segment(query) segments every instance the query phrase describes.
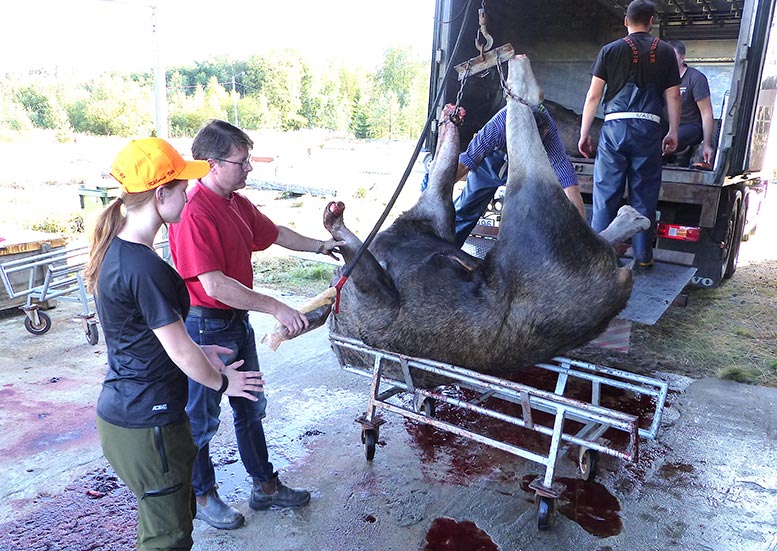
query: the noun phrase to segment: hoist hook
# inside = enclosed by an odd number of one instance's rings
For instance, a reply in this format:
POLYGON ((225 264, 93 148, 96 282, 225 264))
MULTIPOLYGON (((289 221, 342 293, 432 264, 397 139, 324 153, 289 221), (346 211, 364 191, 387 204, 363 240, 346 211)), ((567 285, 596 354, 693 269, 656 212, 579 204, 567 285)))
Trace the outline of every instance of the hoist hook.
POLYGON ((487 26, 487 19, 485 7, 481 7, 478 11, 479 19, 479 28, 475 40, 475 46, 482 56, 483 56, 485 52, 491 49, 493 45, 493 37, 488 33, 487 26))

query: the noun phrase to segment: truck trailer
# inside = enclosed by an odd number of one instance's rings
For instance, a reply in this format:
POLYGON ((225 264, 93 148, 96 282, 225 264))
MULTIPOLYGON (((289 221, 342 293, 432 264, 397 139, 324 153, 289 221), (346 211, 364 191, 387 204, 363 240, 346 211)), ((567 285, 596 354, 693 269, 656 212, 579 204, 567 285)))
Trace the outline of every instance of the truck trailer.
MULTIPOLYGON (((656 262, 693 269, 681 272, 689 284, 715 288, 736 271, 740 243, 756 230, 758 213, 772 175, 764 172, 769 132, 777 93, 777 36, 771 42, 776 0, 656 0, 658 15, 652 33, 660 39, 684 41, 688 65, 702 71, 708 78, 715 121, 714 163, 706 169, 694 168, 694 160, 700 159, 701 147, 689 152, 684 161, 664 165, 657 215, 657 237, 653 246, 656 262)), ((550 111, 558 125, 577 174, 590 217, 594 160, 583 158, 577 151, 579 124, 594 59, 603 45, 626 35, 624 20, 628 0, 436 0, 429 108, 431 113, 440 113, 444 104, 457 102, 468 111, 461 130, 463 150, 474 133, 505 104, 498 66, 472 76, 461 70, 468 60, 484 59, 488 47, 496 51, 502 45, 511 45, 514 52, 528 55, 550 111), (459 66, 458 71, 449 71, 449 65, 459 66)), ((498 196, 484 225, 498 225, 498 196)), ((426 149, 434 152, 436 124, 432 124, 426 138, 426 149)), ((601 105, 596 119, 603 118, 601 105)))

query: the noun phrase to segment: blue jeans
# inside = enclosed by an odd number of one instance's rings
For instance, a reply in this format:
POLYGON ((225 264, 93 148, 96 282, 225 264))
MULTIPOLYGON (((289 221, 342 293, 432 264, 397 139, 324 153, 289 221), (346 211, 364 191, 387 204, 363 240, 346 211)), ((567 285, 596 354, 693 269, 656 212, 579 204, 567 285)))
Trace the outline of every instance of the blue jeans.
POLYGON ((484 214, 498 187, 505 184, 507 179, 506 174, 499 175, 505 163, 505 153, 497 150, 485 158, 476 169, 468 173, 465 186, 458 198, 454 201, 455 215, 455 244, 460 247, 462 246, 480 218, 484 214))
MULTIPOLYGON (((209 453, 209 443, 217 431, 219 424, 221 394, 190 379, 188 402, 186 410, 190 420, 194 442, 199 449, 194 463, 192 483, 195 495, 200 496, 208 492, 215 484, 215 471, 209 453)), ((228 398, 232 408, 236 438, 241 459, 248 474, 260 481, 270 481, 274 471, 269 458, 262 421, 265 416, 266 399, 263 393, 257 393, 258 401, 254 402, 244 398, 228 398)), ((256 347, 254 331, 247 318, 228 320, 203 317, 190 314, 185 321, 187 331, 194 341, 201 345, 219 345, 232 349, 232 354, 221 357, 225 364, 243 359, 244 363, 239 369, 243 371, 260 371, 256 347)))

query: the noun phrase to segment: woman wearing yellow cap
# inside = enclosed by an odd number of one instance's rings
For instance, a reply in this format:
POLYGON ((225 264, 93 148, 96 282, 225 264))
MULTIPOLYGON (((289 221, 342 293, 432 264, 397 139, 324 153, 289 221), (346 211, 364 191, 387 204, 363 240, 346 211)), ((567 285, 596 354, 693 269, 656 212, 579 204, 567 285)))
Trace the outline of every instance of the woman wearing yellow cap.
POLYGON ((261 373, 236 371, 242 361, 225 366, 217 356, 231 351, 222 347, 200 347, 192 341, 183 325, 191 303, 184 283, 176 271, 154 252, 153 242, 162 224, 177 222, 185 204, 188 180, 202 177, 210 171, 207 161, 187 161, 167 142, 158 138, 134 140, 117 155, 110 174, 122 185, 123 194, 99 216, 93 236, 91 254, 85 273, 89 289, 95 294, 98 312, 107 345, 108 369, 97 405, 97 424, 103 452, 117 474, 138 498, 138 549, 191 549, 194 500, 191 484, 193 462, 196 452, 185 410, 188 390, 187 377, 225 394, 256 400, 249 391, 262 392, 264 383, 261 373))

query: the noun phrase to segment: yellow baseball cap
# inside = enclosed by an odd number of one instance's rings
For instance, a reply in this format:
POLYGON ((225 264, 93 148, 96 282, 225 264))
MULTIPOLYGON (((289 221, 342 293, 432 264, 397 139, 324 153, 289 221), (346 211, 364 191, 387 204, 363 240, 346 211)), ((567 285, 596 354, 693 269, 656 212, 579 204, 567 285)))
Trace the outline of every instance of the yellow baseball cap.
POLYGON ((186 180, 201 178, 209 172, 210 166, 208 162, 203 160, 186 161, 166 140, 158 138, 145 138, 132 141, 123 149, 119 153, 113 163, 110 174, 120 183, 126 193, 138 193, 148 191, 177 179, 186 180))

